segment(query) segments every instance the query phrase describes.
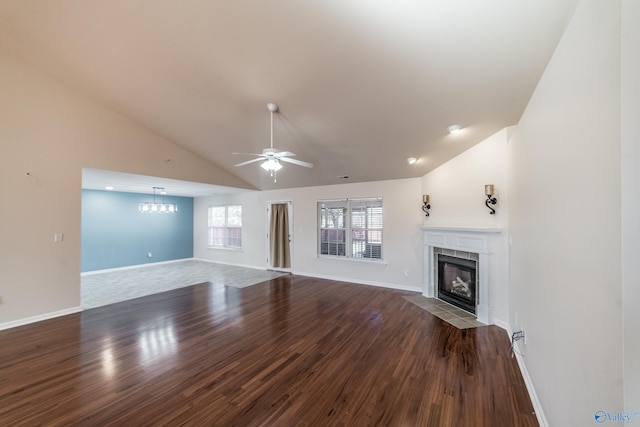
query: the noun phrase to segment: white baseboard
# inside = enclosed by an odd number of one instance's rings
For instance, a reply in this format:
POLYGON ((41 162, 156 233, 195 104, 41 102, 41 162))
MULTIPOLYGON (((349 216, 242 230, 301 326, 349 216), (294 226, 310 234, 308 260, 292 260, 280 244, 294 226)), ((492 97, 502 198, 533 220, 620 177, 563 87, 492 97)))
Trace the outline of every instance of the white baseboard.
POLYGON ((63 316, 80 312, 84 309, 79 306, 71 308, 57 311, 34 316, 26 318, 0 324, 0 330, 4 330, 37 322, 63 316))
POLYGON ((163 261, 151 263, 139 264, 128 266, 113 268, 109 269, 95 270, 81 273, 81 277, 86 276, 105 273, 135 269, 147 267, 152 267, 161 265, 187 261, 195 259, 193 258, 186 258, 182 259, 163 261))
POLYGON ((266 271, 269 269, 265 266, 259 266, 242 264, 226 262, 222 261, 205 259, 201 258, 191 258, 195 261, 199 261, 217 264, 227 265, 239 267, 248 268, 266 271))
POLYGON ((509 339, 511 336, 510 327, 508 323, 503 321, 499 319, 494 319, 494 323, 493 324, 507 331, 509 335, 509 339))
MULTIPOLYGON (((387 283, 380 282, 356 280, 351 278, 347 278, 327 275, 296 271, 290 271, 291 274, 322 279, 338 281, 350 283, 366 285, 386 288, 400 290, 416 292, 421 292, 423 287, 413 287, 387 283)), ((193 258, 194 260, 199 261, 221 264, 261 270, 270 270, 265 266, 259 266, 225 262, 216 260, 211 260, 199 258, 193 258)))
MULTIPOLYGON (((547 421, 541 404, 539 400, 532 380, 529 374, 521 351, 517 342, 514 347, 515 350, 515 356, 528 392, 539 424, 542 427, 548 427, 549 425, 547 421)), ((504 328, 508 332, 509 340, 511 339, 513 332, 510 326, 506 322, 504 328)))
POLYGON ((380 287, 391 289, 401 290, 408 291, 417 292, 421 292, 421 287, 412 287, 394 284, 379 282, 357 280, 350 278, 338 277, 326 275, 311 274, 304 272, 292 272, 292 274, 322 279, 331 280, 364 285, 380 287))

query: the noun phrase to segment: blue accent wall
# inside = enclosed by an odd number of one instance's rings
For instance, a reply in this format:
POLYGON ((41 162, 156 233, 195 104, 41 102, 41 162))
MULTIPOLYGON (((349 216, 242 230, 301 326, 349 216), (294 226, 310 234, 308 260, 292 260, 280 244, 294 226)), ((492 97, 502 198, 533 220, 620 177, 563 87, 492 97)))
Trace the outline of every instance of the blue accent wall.
MULTIPOLYGON (((138 211, 139 202, 153 201, 153 195, 93 190, 82 190, 81 247, 81 271, 83 272, 180 259, 193 258, 193 198, 164 196, 166 203, 177 203, 178 213, 142 213, 138 211), (151 259, 147 256, 149 252, 153 253, 151 259)), ((156 200, 160 202, 162 196, 156 196, 156 200)))

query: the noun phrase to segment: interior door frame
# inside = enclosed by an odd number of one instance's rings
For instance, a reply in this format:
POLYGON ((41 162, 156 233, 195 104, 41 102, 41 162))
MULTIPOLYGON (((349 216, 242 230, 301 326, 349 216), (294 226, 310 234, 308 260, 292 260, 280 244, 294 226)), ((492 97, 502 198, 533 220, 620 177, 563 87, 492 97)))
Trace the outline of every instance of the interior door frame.
POLYGON ((293 237, 294 226, 293 215, 293 200, 287 199, 289 200, 280 200, 266 201, 266 255, 266 264, 268 270, 276 270, 271 264, 270 243, 270 232, 271 206, 275 204, 287 204, 288 208, 289 242, 290 256, 290 268, 277 268, 278 271, 287 272, 291 272, 293 268, 293 244, 294 246, 293 237))

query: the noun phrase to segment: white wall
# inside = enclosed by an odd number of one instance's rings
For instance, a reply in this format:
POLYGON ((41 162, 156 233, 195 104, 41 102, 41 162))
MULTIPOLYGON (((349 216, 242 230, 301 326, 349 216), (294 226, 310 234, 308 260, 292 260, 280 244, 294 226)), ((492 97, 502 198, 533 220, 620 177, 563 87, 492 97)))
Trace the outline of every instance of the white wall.
POLYGON ((296 274, 419 291, 422 284, 422 250, 419 226, 421 219, 421 186, 419 178, 398 180, 301 188, 236 194, 228 196, 197 198, 194 202, 194 257, 202 259, 260 268, 265 268, 267 255, 266 238, 266 201, 293 200, 293 236, 292 271, 296 274), (318 257, 316 252, 317 244, 317 201, 325 199, 358 198, 363 197, 382 197, 384 214, 384 263, 361 261, 349 261, 318 257), (206 248, 207 223, 206 216, 208 205, 238 203, 243 205, 243 252, 237 252, 206 248), (409 270, 409 275, 405 276, 404 271, 409 270))
POLYGON ((423 225, 488 226, 498 226, 504 229, 497 239, 493 254, 495 270, 490 273, 494 292, 489 296, 495 323, 503 326, 508 324, 508 288, 507 284, 508 258, 507 241, 509 193, 507 183, 507 146, 511 128, 506 128, 483 141, 426 175, 422 179, 422 193, 430 195, 431 208, 429 217, 423 216, 423 225), (484 190, 484 184, 494 184, 498 203, 491 206, 497 211, 492 215, 485 204, 486 197, 484 190))
POLYGON ((584 426, 594 424, 594 414, 598 409, 617 413, 622 407, 621 239, 620 144, 620 1, 583 0, 580 4, 534 93, 509 144, 510 231, 513 239, 510 255, 510 319, 513 330, 526 328, 526 345, 521 346, 526 365, 550 426, 584 426))
POLYGON ((0 325, 50 313, 77 309, 80 301, 80 253, 81 172, 83 167, 100 168, 147 175, 232 186, 247 187, 244 183, 161 137, 63 86, 32 68, 4 54, 0 54, 0 195, 0 298, 0 325), (54 233, 64 233, 64 242, 53 243, 54 233))
POLYGON ((622 41, 621 125, 622 159, 622 277, 623 289, 622 293, 624 313, 624 371, 625 411, 640 411, 640 311, 637 306, 640 299, 640 286, 638 286, 638 262, 640 258, 640 222, 638 218, 640 211, 640 35, 640 3, 636 0, 623 0, 622 41))
POLYGON ((507 180, 507 152, 506 148, 510 129, 506 128, 464 152, 445 164, 433 170, 422 178, 422 191, 430 196, 431 208, 429 217, 423 217, 423 225, 459 225, 504 226, 507 220, 508 197, 507 180), (485 184, 494 184, 498 203, 492 206, 497 212, 493 215, 489 214, 489 210, 485 205, 486 196, 484 190, 485 184))

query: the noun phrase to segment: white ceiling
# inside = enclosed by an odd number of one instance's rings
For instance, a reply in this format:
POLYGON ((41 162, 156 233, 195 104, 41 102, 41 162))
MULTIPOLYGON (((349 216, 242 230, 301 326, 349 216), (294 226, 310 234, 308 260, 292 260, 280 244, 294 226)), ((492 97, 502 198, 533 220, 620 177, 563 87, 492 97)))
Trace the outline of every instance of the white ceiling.
POLYGON ((35 66, 70 87, 81 92, 215 164, 260 189, 284 188, 342 183, 338 176, 348 175, 350 183, 421 176, 494 133, 518 121, 569 20, 578 0, 307 0, 233 1, 211 0, 50 0, 44 1, 0 0, 0 49, 35 66), (269 101, 281 107, 275 118, 275 147, 296 153, 298 159, 316 164, 313 170, 286 164, 275 182, 257 163, 238 168, 233 165, 250 158, 232 152, 258 153, 269 144, 269 101), (458 135, 448 135, 445 128, 455 122, 465 127, 458 135), (410 167, 405 160, 412 155, 419 161, 410 167))

